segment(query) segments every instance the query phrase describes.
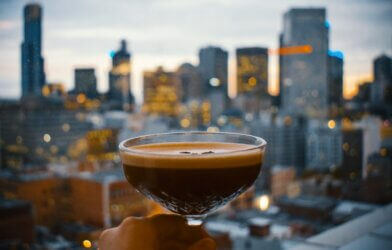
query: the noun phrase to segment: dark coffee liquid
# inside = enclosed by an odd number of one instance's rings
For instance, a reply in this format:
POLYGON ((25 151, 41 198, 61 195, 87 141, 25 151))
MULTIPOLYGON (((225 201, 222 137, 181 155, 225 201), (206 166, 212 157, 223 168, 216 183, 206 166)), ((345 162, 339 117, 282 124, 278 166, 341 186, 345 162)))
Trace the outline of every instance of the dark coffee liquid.
POLYGON ((225 204, 243 192, 251 186, 257 177, 260 171, 261 165, 257 164, 258 165, 224 168, 191 169, 183 168, 149 168, 138 166, 124 165, 124 169, 126 177, 131 184, 144 195, 158 202, 166 208, 173 212, 185 215, 197 215, 207 213, 225 204))
POLYGON ((261 169, 262 149, 251 149, 251 146, 243 144, 211 142, 180 142, 176 143, 149 144, 130 148, 135 152, 122 153, 123 166, 127 180, 141 193, 162 205, 170 211, 184 215, 198 215, 208 213, 225 204, 246 190, 253 184, 261 169))

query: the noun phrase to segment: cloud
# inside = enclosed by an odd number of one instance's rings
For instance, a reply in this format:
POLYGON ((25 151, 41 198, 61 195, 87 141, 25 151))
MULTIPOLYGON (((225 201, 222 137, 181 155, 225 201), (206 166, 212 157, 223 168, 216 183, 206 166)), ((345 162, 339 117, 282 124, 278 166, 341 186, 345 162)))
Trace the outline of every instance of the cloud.
POLYGON ((0 20, 0 29, 1 31, 5 31, 17 28, 19 25, 20 24, 16 21, 12 20, 0 20))

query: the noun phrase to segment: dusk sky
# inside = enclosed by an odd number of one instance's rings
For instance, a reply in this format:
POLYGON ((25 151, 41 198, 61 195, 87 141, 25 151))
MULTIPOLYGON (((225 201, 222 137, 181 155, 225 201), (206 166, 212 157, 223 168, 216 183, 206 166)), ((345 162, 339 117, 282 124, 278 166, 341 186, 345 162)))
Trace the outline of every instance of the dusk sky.
MULTIPOLYGON (((43 6, 43 55, 45 59, 45 69, 48 82, 62 82, 69 89, 73 88, 74 68, 87 66, 96 68, 99 92, 107 91, 108 85, 108 72, 110 68, 110 52, 117 49, 121 38, 127 39, 132 56, 132 89, 139 103, 141 99, 143 70, 151 70, 161 64, 168 70, 174 70, 183 62, 198 63, 198 51, 200 47, 211 45, 221 46, 230 52, 230 84, 234 83, 235 68, 234 53, 236 47, 247 46, 262 46, 275 49, 278 45, 278 35, 282 28, 283 13, 291 7, 326 7, 328 20, 330 24, 330 49, 344 52, 345 93, 346 97, 354 92, 356 83, 370 78, 372 74, 372 60, 381 53, 392 54, 392 0, 330 0, 326 1, 310 0, 292 0, 272 1, 250 0, 119 0, 112 1, 102 0, 42 0, 37 2, 43 6)), ((16 0, 0 0, 0 97, 20 97, 20 47, 23 37, 23 6, 32 1, 16 0)), ((277 57, 271 55, 269 65, 269 81, 271 93, 277 93, 277 57)))

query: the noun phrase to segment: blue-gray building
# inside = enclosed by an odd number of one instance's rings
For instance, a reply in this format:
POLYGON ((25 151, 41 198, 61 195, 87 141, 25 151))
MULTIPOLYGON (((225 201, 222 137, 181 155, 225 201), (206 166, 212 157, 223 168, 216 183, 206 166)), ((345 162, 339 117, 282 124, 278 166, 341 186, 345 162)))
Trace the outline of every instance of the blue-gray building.
POLYGON ((122 39, 120 49, 113 53, 112 54, 112 68, 109 73, 109 89, 107 95, 108 100, 110 104, 111 109, 122 110, 131 110, 131 106, 134 102, 133 94, 132 96, 131 91, 131 54, 127 50, 127 44, 125 40, 122 39))
POLYGON ((332 168, 340 166, 342 163, 342 130, 337 126, 332 126, 328 127, 325 121, 311 120, 308 126, 306 136, 306 168, 310 169, 314 169, 327 171, 332 168))
POLYGON ((22 81, 22 96, 33 95, 41 95, 41 91, 42 87, 45 83, 44 60, 41 54, 42 40, 42 8, 37 4, 27 4, 24 9, 24 40, 21 46, 21 65, 22 73, 21 77, 22 81))
POLYGON ((204 92, 204 96, 210 101, 211 105, 211 115, 212 121, 216 120, 217 118, 224 110, 228 101, 228 52, 218 47, 209 46, 204 48, 200 49, 199 54, 199 70, 201 77, 203 85, 204 92))
POLYGON ((328 107, 328 61, 329 25, 326 19, 326 12, 325 8, 294 8, 285 13, 284 17, 281 47, 307 46, 308 50, 304 51, 298 50, 298 53, 284 55, 280 59, 281 72, 283 109, 293 114, 305 114, 311 117, 321 117, 326 115, 328 107))
POLYGON ((94 68, 76 68, 74 72, 74 81, 75 87, 74 91, 76 94, 80 94, 80 93, 84 94, 89 98, 96 98, 98 94, 97 89, 97 81, 94 68))
POLYGON ((391 106, 392 102, 392 59, 386 55, 382 55, 374 59, 373 66, 374 83, 372 84, 371 91, 371 102, 375 105, 379 105, 381 106, 386 104, 391 106))
POLYGON ((344 62, 343 53, 339 51, 329 51, 328 54, 328 101, 330 109, 338 108, 342 106, 343 104, 343 66, 344 62))
POLYGON ((258 119, 255 119, 251 124, 251 134, 262 137, 268 142, 268 146, 266 148, 266 152, 264 162, 264 166, 269 167, 276 165, 289 166, 293 166, 301 170, 305 165, 305 134, 306 120, 300 117, 292 116, 285 114, 272 115, 263 111, 258 119))

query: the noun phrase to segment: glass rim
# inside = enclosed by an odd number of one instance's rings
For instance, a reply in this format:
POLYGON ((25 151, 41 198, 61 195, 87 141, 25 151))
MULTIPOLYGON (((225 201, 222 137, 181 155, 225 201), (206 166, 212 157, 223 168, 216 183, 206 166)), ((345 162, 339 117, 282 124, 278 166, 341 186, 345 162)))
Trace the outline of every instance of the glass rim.
POLYGON ((138 150, 133 150, 125 146, 127 142, 135 140, 141 140, 146 138, 150 138, 168 135, 174 135, 197 134, 226 135, 239 136, 246 137, 255 139, 255 143, 259 145, 245 144, 251 146, 245 149, 233 150, 234 151, 216 153, 212 154, 215 156, 218 155, 222 155, 249 151, 257 149, 264 149, 267 143, 263 138, 256 136, 246 134, 230 132, 219 132, 197 131, 185 131, 183 132, 170 132, 150 134, 133 137, 124 140, 120 142, 119 147, 120 152, 131 153, 129 154, 148 155, 154 156, 177 157, 187 157, 185 158, 208 157, 212 155, 208 154, 196 154, 198 155, 186 154, 183 155, 179 154, 175 154, 177 155, 162 153, 145 152, 138 150))

